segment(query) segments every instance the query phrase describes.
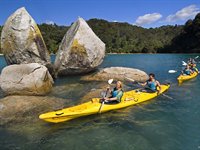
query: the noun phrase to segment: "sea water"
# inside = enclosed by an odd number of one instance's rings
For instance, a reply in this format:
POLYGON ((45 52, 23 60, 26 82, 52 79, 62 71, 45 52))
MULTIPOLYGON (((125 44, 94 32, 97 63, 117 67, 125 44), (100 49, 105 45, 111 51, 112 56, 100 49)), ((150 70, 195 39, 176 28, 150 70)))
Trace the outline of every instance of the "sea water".
MULTIPOLYGON (((50 124, 38 119, 35 123, 25 123, 0 127, 0 149, 27 149, 31 150, 40 149, 44 149, 53 150, 57 149, 62 150, 86 150, 90 149, 97 150, 152 150, 196 150, 200 149, 200 79, 199 76, 179 86, 176 79, 179 73, 169 74, 168 71, 172 69, 180 71, 182 69, 182 65, 181 61, 187 61, 188 58, 197 56, 198 55, 178 54, 115 54, 106 56, 103 63, 100 68, 115 66, 121 66, 141 69, 148 73, 152 72, 156 74, 156 78, 162 83, 171 83, 171 87, 166 94, 174 98, 173 100, 160 96, 150 101, 126 108, 109 112, 103 114, 84 117, 58 124, 50 124)), ((93 88, 98 87, 98 82, 86 82, 80 81, 80 76, 74 77, 64 77, 56 79, 53 91, 48 95, 60 98, 70 99, 70 103, 66 103, 66 107, 75 104, 81 103, 81 97, 93 88)), ((4 58, 0 55, 0 68, 2 69, 6 64, 4 58)), ((56 56, 52 56, 53 61, 56 56)), ((200 67, 199 63, 196 67, 200 67)))

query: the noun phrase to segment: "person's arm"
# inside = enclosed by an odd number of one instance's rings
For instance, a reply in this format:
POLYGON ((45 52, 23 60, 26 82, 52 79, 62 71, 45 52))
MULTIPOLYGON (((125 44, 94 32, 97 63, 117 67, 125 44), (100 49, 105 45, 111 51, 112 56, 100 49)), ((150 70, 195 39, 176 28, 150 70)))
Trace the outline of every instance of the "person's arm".
POLYGON ((110 100, 111 101, 115 100, 120 101, 123 94, 122 90, 121 92, 120 90, 116 97, 108 98, 104 99, 106 100, 110 100))
POLYGON ((194 73, 192 69, 190 69, 190 75, 192 75, 194 73))
POLYGON ((147 84, 147 82, 143 82, 145 83, 138 83, 142 86, 146 86, 147 84))
POLYGON ((161 92, 161 86, 159 82, 160 81, 156 81, 157 87, 159 88, 158 93, 159 95, 161 92))

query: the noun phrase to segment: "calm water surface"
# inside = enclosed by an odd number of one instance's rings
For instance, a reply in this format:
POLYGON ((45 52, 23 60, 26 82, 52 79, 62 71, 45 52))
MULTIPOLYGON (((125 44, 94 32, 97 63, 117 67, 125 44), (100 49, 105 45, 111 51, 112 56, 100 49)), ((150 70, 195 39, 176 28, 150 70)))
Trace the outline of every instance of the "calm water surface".
MULTIPOLYGON (((132 55, 128 54, 126 55, 107 55, 101 67, 120 66, 138 68, 148 72, 153 72, 157 75, 157 79, 162 83, 169 82, 171 83, 171 87, 167 94, 175 99, 170 100, 162 96, 141 104, 123 109, 106 113, 99 115, 95 115, 77 119, 67 122, 59 124, 49 124, 39 120, 35 123, 25 123, 9 127, 0 127, 0 149, 44 149, 53 150, 57 149, 78 150, 86 150, 90 149, 97 150, 135 150, 200 150, 200 81, 198 77, 180 86, 179 87, 176 80, 177 74, 168 74, 168 70, 173 69, 181 70, 181 61, 198 55, 152 54, 140 54, 132 55)), ((100 83, 92 82, 84 82, 79 80, 80 77, 65 77, 65 78, 56 79, 53 91, 49 96, 61 97, 69 100, 65 105, 77 104, 81 102, 81 97, 93 88, 97 88, 100 83)), ((0 56, 0 70, 5 66, 5 60, 0 56)))

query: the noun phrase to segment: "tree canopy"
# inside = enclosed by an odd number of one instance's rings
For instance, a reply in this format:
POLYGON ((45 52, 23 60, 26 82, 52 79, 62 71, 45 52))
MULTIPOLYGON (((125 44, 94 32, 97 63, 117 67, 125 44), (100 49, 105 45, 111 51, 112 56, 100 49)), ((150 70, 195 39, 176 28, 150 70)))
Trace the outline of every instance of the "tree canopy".
POLYGON ((172 40, 172 44, 165 48, 164 53, 166 50, 166 52, 172 49, 176 50, 177 53, 200 53, 200 12, 199 15, 198 13, 194 19, 195 20, 191 20, 191 19, 186 22, 183 28, 183 31, 179 34, 172 40))
POLYGON ((155 53, 159 50, 165 48, 166 45, 170 45, 173 38, 180 34, 182 30, 182 26, 162 26, 158 28, 152 28, 148 29, 136 26, 131 25, 127 23, 108 22, 108 21, 96 19, 92 19, 88 21, 88 23, 95 33, 99 36, 102 41, 106 43, 106 46, 107 52, 116 53, 155 53))

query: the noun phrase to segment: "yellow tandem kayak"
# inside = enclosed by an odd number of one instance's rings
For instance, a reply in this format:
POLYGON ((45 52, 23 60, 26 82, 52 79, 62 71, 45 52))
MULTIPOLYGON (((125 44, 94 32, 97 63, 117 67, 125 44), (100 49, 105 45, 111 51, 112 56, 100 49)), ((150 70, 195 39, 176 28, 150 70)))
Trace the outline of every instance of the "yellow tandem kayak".
MULTIPOLYGON (((63 109, 56 111, 45 113, 40 115, 39 118, 43 120, 48 122, 57 123, 66 121, 80 117, 85 116, 91 115, 93 114, 97 114, 101 105, 100 100, 100 98, 94 98, 88 102, 75 106, 63 109)), ((120 103, 116 104, 104 104, 101 110, 101 113, 117 109, 119 109, 140 103, 149 100, 158 96, 157 92, 151 93, 145 92, 141 92, 141 90, 137 89, 136 90, 132 90, 124 93, 120 103)), ((168 84, 164 84, 162 85, 161 86, 161 93, 162 93, 169 89, 170 85, 168 84)))
POLYGON ((180 84, 185 81, 189 80, 196 77, 198 74, 199 73, 195 71, 195 72, 190 75, 180 75, 177 79, 179 83, 180 84))

